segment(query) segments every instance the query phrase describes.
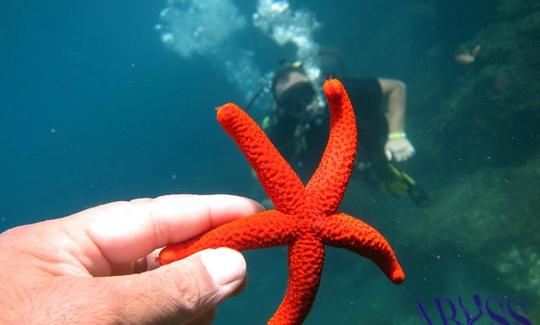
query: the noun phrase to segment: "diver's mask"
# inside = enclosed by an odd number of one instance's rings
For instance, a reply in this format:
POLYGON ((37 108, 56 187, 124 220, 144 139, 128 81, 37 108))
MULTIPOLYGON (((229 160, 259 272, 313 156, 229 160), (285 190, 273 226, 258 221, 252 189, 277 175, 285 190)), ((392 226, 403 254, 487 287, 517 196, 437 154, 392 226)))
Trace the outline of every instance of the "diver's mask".
POLYGON ((290 115, 300 120, 308 122, 314 110, 315 112, 318 105, 316 98, 316 94, 312 84, 309 82, 299 82, 286 90, 281 95, 278 103, 284 114, 290 115))

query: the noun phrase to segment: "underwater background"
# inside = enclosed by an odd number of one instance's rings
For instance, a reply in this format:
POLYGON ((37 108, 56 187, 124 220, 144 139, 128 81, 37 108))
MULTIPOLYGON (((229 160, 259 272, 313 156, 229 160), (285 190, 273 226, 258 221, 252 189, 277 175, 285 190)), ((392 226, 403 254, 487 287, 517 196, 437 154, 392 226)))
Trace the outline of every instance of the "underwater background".
MULTIPOLYGON (((471 314, 479 313, 474 299, 479 296, 484 305, 491 299, 491 310, 513 324, 521 324, 503 303, 514 296, 513 309, 534 323, 540 322, 540 35, 540 2, 531 0, 439 0, 377 1, 373 0, 251 1, 212 0, 132 1, 49 1, 4 0, 0 2, 0 231, 19 225, 63 216, 107 202, 176 193, 228 193, 266 199, 243 156, 215 120, 215 107, 231 100, 245 106, 283 59, 301 59, 316 66, 315 54, 324 51, 345 64, 344 75, 396 78, 408 84, 407 133, 416 149, 416 155, 402 165, 430 195, 430 205, 420 209, 407 199, 398 199, 353 177, 340 210, 361 218, 382 232, 392 245, 408 277, 403 284, 393 286, 371 262, 348 251, 328 248, 320 291, 305 324, 427 324, 421 308, 436 325, 456 307, 456 321, 467 324, 459 296, 471 314), (276 17, 261 8, 266 5, 285 16, 276 17), (275 23, 282 32, 271 34, 275 23)), ((222 304, 215 324, 264 324, 277 308, 286 287, 287 269, 286 247, 246 252, 250 280, 244 293, 222 304)), ((271 108, 263 97, 249 114, 260 120, 271 108)), ((485 308, 477 324, 491 324, 494 319, 485 308)))

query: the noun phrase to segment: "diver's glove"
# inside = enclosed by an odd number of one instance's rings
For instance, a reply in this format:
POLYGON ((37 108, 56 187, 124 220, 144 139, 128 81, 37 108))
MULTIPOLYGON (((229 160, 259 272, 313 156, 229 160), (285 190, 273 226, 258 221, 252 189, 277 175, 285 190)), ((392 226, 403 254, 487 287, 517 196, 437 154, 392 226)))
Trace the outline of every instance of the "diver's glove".
POLYGON ((385 150, 386 156, 389 161, 393 160, 398 161, 403 161, 409 158, 415 153, 415 149, 407 138, 405 132, 396 132, 388 134, 388 139, 385 145, 385 150))

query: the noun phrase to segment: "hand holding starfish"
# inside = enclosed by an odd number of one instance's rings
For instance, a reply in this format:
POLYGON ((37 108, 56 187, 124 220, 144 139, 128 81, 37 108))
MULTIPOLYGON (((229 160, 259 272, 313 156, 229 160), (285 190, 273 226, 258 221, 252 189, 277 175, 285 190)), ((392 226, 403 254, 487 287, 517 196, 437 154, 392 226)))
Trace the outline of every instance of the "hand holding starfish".
POLYGON ((239 252, 226 248, 205 250, 165 267, 158 267, 155 262, 157 250, 171 240, 182 241, 238 218, 259 212, 263 207, 251 200, 229 195, 169 195, 153 199, 140 199, 97 206, 67 217, 17 227, 0 233, 0 324, 61 324, 65 323, 84 324, 211 324, 217 304, 241 290, 245 275, 245 261, 239 252))
POLYGON ((281 304, 268 324, 300 324, 306 317, 314 301, 319 285, 324 258, 324 245, 346 248, 372 260, 394 284, 402 282, 405 276, 389 244, 379 232, 364 222, 337 210, 342 200, 352 170, 357 148, 357 137, 356 122, 352 105, 341 83, 336 80, 328 80, 323 87, 330 107, 330 136, 322 158, 313 176, 306 187, 263 132, 250 117, 234 104, 227 104, 217 109, 217 119, 227 132, 236 142, 252 166, 276 209, 263 212, 225 224, 191 240, 166 247, 160 254, 160 263, 165 264, 184 258, 206 248, 228 247, 238 250, 243 250, 285 245, 289 247, 289 278, 287 291, 281 304))

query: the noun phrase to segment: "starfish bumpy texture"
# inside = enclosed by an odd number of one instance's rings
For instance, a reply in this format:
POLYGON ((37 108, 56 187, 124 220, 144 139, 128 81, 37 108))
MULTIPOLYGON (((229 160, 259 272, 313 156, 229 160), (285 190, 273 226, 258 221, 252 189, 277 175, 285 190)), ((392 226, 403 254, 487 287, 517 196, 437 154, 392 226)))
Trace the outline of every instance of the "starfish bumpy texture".
POLYGON ((308 184, 304 187, 300 179, 263 132, 247 114, 234 104, 226 104, 217 109, 217 120, 235 141, 245 155, 274 205, 276 210, 266 211, 222 225, 206 233, 185 242, 169 245, 160 252, 159 260, 162 265, 184 258, 206 248, 228 247, 239 251, 284 245, 288 246, 289 279, 286 293, 278 309, 267 324, 301 324, 311 309, 319 286, 325 251, 324 245, 346 248, 373 261, 393 283, 400 283, 406 277, 390 245, 378 231, 363 221, 337 210, 342 200, 354 163, 357 147, 357 132, 354 111, 347 94, 341 83, 334 79, 326 81, 323 87, 330 108, 330 135, 323 157, 308 184))

